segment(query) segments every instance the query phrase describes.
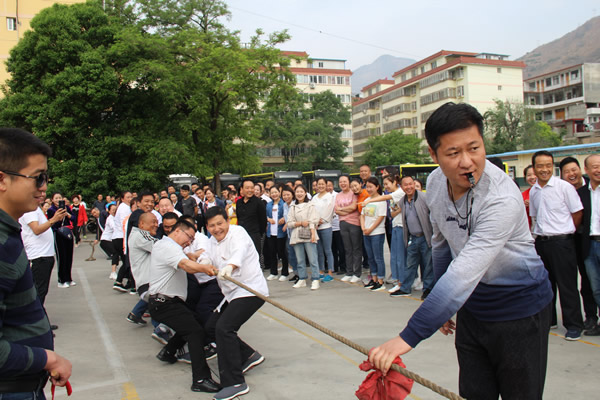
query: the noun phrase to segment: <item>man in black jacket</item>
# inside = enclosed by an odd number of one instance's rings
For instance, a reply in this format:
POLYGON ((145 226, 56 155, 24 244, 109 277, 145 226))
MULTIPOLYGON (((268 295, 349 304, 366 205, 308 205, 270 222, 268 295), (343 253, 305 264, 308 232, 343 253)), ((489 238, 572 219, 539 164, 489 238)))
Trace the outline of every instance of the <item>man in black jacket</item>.
MULTIPOLYGON (((580 197, 583 207, 583 215, 581 227, 582 250, 582 254, 596 306, 600 306, 600 207, 597 206, 600 202, 600 155, 590 155, 585 160, 585 170, 590 179, 589 183, 580 187, 577 191, 580 197)), ((600 325, 594 324, 594 326, 584 331, 584 335, 591 336, 600 336, 600 325)))
POLYGON ((238 220, 238 224, 246 229, 254 244, 257 251, 260 256, 261 242, 261 236, 266 230, 267 221, 266 218, 266 207, 264 202, 259 198, 254 195, 254 181, 247 179, 242 182, 242 196, 236 203, 236 213, 238 220))

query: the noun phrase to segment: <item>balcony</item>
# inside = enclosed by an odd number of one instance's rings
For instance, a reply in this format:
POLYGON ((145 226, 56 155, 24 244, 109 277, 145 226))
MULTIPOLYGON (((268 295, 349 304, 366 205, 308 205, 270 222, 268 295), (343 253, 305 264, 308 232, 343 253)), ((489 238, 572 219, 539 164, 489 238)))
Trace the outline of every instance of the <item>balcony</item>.
POLYGON ((528 108, 535 110, 540 110, 552 108, 556 108, 565 107, 565 106, 584 101, 584 97, 582 96, 565 100, 557 102, 538 105, 539 104, 533 105, 527 105, 528 108))

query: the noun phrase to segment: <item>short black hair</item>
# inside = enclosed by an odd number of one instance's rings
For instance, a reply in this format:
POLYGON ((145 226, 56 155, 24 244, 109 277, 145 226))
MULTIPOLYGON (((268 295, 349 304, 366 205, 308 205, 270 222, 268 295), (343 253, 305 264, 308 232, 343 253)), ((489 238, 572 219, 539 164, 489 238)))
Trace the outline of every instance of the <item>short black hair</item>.
POLYGON ((255 183, 252 179, 246 178, 242 180, 240 187, 243 187, 246 182, 251 182, 254 188, 255 183))
POLYGON ((168 212, 164 214, 162 218, 163 221, 167 219, 173 219, 177 220, 179 218, 177 214, 173 212, 168 212))
POLYGON ((185 190, 189 191, 190 189, 189 185, 185 184, 183 185, 182 185, 180 189, 183 190, 185 190))
POLYGON ((554 162, 554 159, 553 154, 545 150, 541 150, 536 152, 535 152, 532 157, 532 165, 535 166, 535 161, 538 156, 548 156, 552 158, 552 162, 554 162))
POLYGON ((154 200, 154 193, 149 191, 142 191, 141 194, 138 195, 138 199, 143 199, 145 197, 152 197, 154 200))
POLYGON ((491 157, 487 159, 493 164, 500 169, 504 171, 504 165, 502 159, 498 157, 491 157))
POLYGON ((565 165, 571 163, 575 163, 580 169, 580 165, 579 162, 576 158, 569 156, 560 161, 559 166, 559 168, 562 174, 562 170, 565 165))
POLYGON ((196 226, 187 220, 185 216, 183 216, 178 219, 176 224, 173 227, 173 231, 177 229, 193 229, 195 233, 197 231, 196 226))
POLYGON ((452 102, 448 102, 437 109, 427 120, 425 128, 425 134, 428 145, 435 153, 440 144, 440 137, 448 133, 469 128, 472 126, 476 126, 481 137, 483 137, 483 118, 476 108, 468 104, 464 103, 456 104, 452 102))
POLYGON ((400 182, 398 183, 400 183, 406 178, 411 178, 414 182, 415 178, 413 176, 409 175, 404 175, 400 178, 400 182))
POLYGON ((228 217, 227 213, 223 208, 218 206, 215 206, 210 208, 205 212, 204 217, 207 224, 209 220, 220 215, 221 216, 227 221, 228 217))
POLYGON ((18 172, 28 165, 28 156, 40 154, 48 158, 52 156, 52 150, 47 144, 33 134, 22 129, 14 128, 0 128, 0 171, 18 172))

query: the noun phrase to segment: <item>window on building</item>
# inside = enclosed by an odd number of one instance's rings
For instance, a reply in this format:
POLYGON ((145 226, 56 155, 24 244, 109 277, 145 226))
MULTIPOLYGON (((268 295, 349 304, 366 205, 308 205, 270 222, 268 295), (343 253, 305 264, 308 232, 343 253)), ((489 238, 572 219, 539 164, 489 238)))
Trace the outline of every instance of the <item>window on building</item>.
POLYGON ((554 76, 552 79, 553 86, 554 85, 556 85, 560 83, 559 76, 557 75, 558 76, 554 76))
POLYGON ((310 62, 308 63, 307 64, 308 69, 309 68, 313 68, 313 64, 314 63, 310 62))
POLYGON ((546 78, 545 83, 547 87, 552 85, 552 81, 551 78, 546 78))
POLYGON ((343 76, 340 76, 336 77, 336 83, 339 85, 343 85, 344 83, 344 78, 343 76))
POLYGON ((457 86, 457 96, 460 97, 464 97, 464 86, 460 85, 462 86, 457 86))
POLYGON ((415 69, 411 71, 411 74, 412 78, 416 77, 417 75, 417 70, 415 69))
POLYGON ((319 68, 323 68, 324 67, 324 63, 322 62, 318 62, 318 66, 319 68))
POLYGON ((502 68, 498 67, 497 69, 497 73, 502 73, 502 68))
POLYGON ((529 85, 529 89, 531 90, 535 90, 536 88, 536 83, 534 82, 530 82, 529 85))
POLYGON ((344 130, 341 134, 341 138, 346 139, 351 139, 352 137, 352 130, 350 129, 344 129, 344 130))
POLYGON ((403 75, 402 73, 401 80, 401 81, 405 81, 407 80, 407 76, 405 72, 403 75))
POLYGON ((571 79, 578 79, 579 75, 579 70, 573 70, 575 71, 571 71, 571 79))
POLYGON ((10 31, 16 31, 16 18, 12 17, 8 17, 6 18, 7 26, 7 30, 10 31))
POLYGON ((425 73, 425 66, 421 66, 420 71, 421 74, 425 73))
POLYGON ((437 61, 433 61, 432 63, 431 61, 431 69, 433 69, 437 68, 437 61))
POLYGON ((501 91, 502 89, 502 85, 498 85, 498 91, 501 91))

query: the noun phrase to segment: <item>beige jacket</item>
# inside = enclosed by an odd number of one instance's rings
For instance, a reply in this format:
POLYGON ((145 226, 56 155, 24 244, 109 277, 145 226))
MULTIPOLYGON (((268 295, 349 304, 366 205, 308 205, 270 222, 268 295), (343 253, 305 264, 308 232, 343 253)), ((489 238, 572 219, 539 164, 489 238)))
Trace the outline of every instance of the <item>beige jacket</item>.
MULTIPOLYGON (((315 230, 320 218, 318 211, 312 202, 303 202, 305 203, 295 204, 291 206, 288 215, 288 219, 287 223, 289 227, 293 227, 290 239, 290 244, 293 245, 297 243, 310 242, 310 239, 300 239, 298 233, 299 229, 293 226, 297 222, 308 221, 310 230, 315 230)), ((315 232, 315 236, 318 238, 315 232)))

